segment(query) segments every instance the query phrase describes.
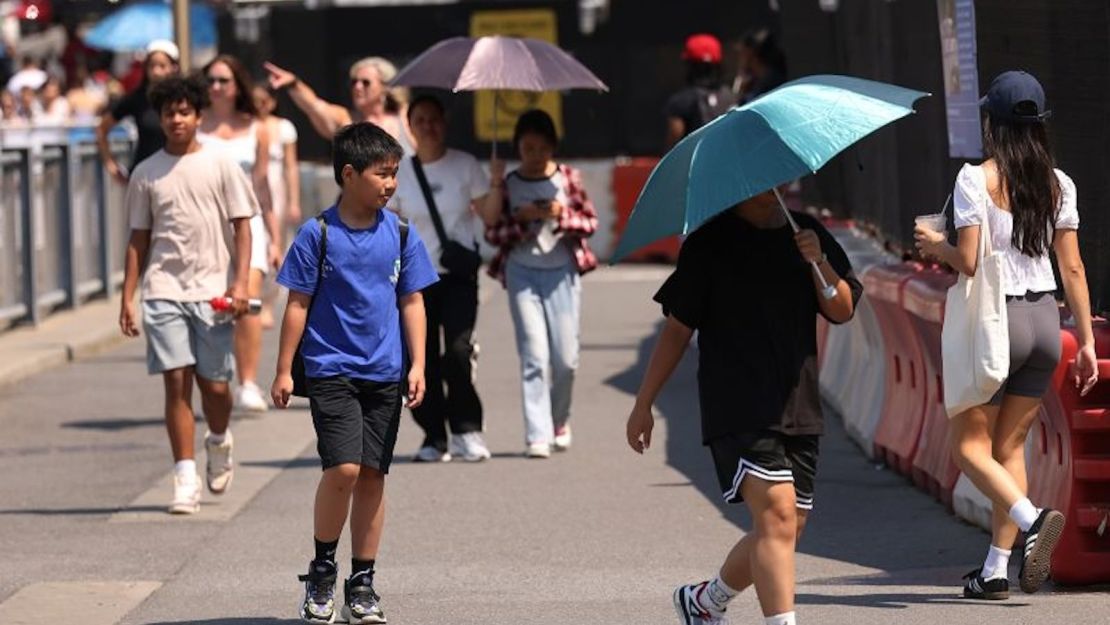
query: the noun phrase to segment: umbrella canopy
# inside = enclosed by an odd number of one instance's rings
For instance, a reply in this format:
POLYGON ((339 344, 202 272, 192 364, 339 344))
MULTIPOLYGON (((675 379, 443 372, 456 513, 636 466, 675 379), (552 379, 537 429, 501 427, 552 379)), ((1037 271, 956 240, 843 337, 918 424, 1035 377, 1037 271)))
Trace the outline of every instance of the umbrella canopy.
POLYGON ((814 173, 840 152, 877 129, 913 112, 913 102, 929 94, 888 84, 845 76, 821 75, 794 80, 752 102, 729 111, 682 139, 656 166, 641 193, 611 261, 615 263, 639 247, 673 234, 686 234, 719 213, 740 202, 802 176, 814 173))
MULTIPOLYGON (((169 2, 155 1, 130 4, 108 15, 92 27, 85 36, 85 43, 96 48, 117 51, 128 51, 143 50, 152 40, 174 40, 174 28, 172 8, 169 2)), ((201 48, 214 47, 217 43, 216 17, 212 8, 193 1, 190 5, 190 20, 191 40, 194 47, 201 48)))
POLYGON ((588 69, 563 50, 549 43, 537 39, 496 36, 478 38, 458 37, 442 41, 427 50, 402 69, 390 83, 395 86, 432 87, 455 91, 497 90, 550 91, 580 88, 607 91, 608 87, 588 69))

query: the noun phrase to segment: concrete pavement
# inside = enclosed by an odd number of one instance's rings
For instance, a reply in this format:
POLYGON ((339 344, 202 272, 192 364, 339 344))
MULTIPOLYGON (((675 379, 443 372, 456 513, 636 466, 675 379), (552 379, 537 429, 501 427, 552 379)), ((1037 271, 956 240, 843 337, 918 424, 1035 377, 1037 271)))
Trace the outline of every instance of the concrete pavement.
MULTIPOLYGON (((479 385, 487 409, 487 438, 496 457, 485 464, 418 465, 406 462, 421 438, 407 415, 389 482, 389 514, 377 581, 390 622, 420 624, 675 623, 669 596, 675 584, 711 576, 728 548, 751 526, 743 508, 721 505, 710 461, 698 438, 694 352, 690 353, 659 401, 655 447, 640 458, 624 444, 624 422, 660 320, 649 298, 665 274, 653 268, 598 271, 585 281, 581 363, 575 395, 575 448, 546 461, 524 460, 516 357, 504 294, 490 282, 480 320, 481 358, 479 385)), ((76 620, 88 625, 293 623, 301 592, 295 578, 311 555, 311 499, 319 471, 303 407, 233 424, 241 470, 227 501, 206 496, 201 514, 187 520, 161 514, 170 460, 161 421, 161 384, 145 375, 142 341, 133 341, 0 389, 0 565, 0 624, 76 620)), ((816 504, 798 559, 799 622, 836 624, 1103 622, 1108 598, 1101 592, 1048 592, 987 604, 958 599, 958 577, 981 562, 987 535, 961 523, 897 476, 868 464, 831 419, 821 458, 816 504)), ((732 623, 761 623, 753 592, 747 590, 731 607, 732 623)), ((276 337, 269 332, 264 360, 268 384, 276 337)), ((348 572, 346 540, 341 543, 341 572, 348 572)))

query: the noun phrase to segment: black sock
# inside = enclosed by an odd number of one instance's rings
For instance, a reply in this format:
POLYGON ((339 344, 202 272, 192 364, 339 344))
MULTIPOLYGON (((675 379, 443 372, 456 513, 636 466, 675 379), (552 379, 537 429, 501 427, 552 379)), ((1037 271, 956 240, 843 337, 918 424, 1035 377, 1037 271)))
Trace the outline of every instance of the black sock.
POLYGON ((368 560, 363 560, 352 558, 352 563, 351 576, 353 577, 357 574, 364 573, 370 577, 370 582, 372 586, 375 571, 374 569, 376 560, 372 559, 368 560))
POLYGON ((314 539, 315 547, 315 559, 318 560, 328 561, 334 564, 336 561, 335 555, 337 550, 338 540, 329 542, 323 542, 317 539, 314 539))

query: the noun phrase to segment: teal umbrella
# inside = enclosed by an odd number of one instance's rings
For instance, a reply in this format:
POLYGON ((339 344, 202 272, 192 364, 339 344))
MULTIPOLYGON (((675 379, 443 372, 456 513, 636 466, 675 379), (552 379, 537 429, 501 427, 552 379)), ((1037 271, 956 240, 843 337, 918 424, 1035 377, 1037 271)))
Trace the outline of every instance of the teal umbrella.
MULTIPOLYGON (((637 201, 611 262, 616 263, 636 249, 672 234, 687 234, 714 216, 744 200, 816 171, 841 151, 881 127, 913 112, 912 103, 929 94, 888 84, 845 76, 819 75, 792 81, 741 107, 734 108, 687 136, 663 157, 650 176, 637 201)), ((793 226, 797 228, 780 198, 780 204, 793 226)))

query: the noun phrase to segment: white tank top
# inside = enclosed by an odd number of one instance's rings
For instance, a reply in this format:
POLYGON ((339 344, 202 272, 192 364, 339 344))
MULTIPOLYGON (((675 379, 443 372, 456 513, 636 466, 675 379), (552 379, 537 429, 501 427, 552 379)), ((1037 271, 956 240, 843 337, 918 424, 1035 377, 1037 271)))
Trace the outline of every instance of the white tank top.
POLYGON ((257 121, 252 121, 248 131, 241 135, 228 139, 223 138, 215 134, 198 131, 197 136, 198 142, 207 147, 220 150, 230 157, 240 165, 248 175, 251 174, 257 157, 258 142, 257 137, 257 121))

